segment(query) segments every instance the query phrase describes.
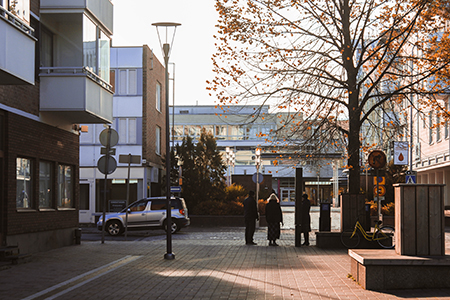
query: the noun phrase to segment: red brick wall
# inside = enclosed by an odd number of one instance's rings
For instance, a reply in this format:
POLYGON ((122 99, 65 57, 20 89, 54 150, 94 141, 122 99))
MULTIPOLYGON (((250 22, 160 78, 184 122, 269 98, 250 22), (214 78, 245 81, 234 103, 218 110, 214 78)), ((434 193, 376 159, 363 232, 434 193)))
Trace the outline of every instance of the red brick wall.
POLYGON ((39 16, 40 2, 40 0, 31 0, 30 3, 30 11, 37 15, 38 16, 39 16))
POLYGON ((5 181, 7 205, 7 235, 35 232, 74 227, 78 226, 79 172, 79 140, 78 135, 11 113, 6 113, 6 134, 5 181), (33 197, 32 201, 34 210, 19 213, 16 208, 16 157, 22 157, 30 159, 33 163, 33 197), (56 178, 58 163, 70 165, 74 168, 73 181, 75 210, 56 210, 56 178), (54 191, 53 204, 55 209, 51 211, 38 211, 38 202, 39 172, 38 173, 39 160, 45 160, 53 163, 54 177, 54 191))
POLYGON ((37 82, 34 86, 28 85, 0 85, 0 103, 4 104, 10 107, 18 109, 37 116, 39 115, 39 86, 37 82))
POLYGON ((166 148, 165 129, 165 68, 151 52, 150 48, 146 44, 143 47, 143 158, 154 165, 162 165, 162 159, 165 155, 166 148), (156 82, 161 83, 161 95, 162 97, 161 112, 156 109, 156 82), (161 127, 161 155, 156 155, 156 147, 155 143, 156 139, 156 126, 161 127), (151 60, 153 56, 153 64, 151 60))

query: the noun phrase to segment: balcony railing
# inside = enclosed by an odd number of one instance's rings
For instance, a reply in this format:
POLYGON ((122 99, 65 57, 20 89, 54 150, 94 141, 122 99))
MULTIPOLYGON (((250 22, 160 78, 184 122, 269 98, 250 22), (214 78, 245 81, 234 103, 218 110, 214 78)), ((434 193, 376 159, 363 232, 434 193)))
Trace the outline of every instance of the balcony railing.
POLYGON ((31 37, 34 38, 34 29, 32 28, 15 15, 4 8, 4 7, 0 5, 0 18, 1 18, 8 22, 15 27, 31 37))
POLYGON ((40 67, 40 75, 45 76, 46 74, 53 75, 57 74, 60 76, 69 75, 67 76, 72 76, 75 74, 80 74, 85 75, 98 84, 112 93, 114 92, 112 86, 96 74, 88 67, 40 67))

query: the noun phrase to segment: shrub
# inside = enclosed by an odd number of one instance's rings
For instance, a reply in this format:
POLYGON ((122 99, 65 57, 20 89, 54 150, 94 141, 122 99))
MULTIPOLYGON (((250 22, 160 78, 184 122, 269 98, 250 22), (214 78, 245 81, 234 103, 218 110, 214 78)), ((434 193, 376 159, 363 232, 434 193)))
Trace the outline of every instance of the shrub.
MULTIPOLYGON (((388 216, 393 216, 395 212, 395 203, 393 202, 391 202, 381 206, 383 207, 380 209, 382 210, 382 214, 388 216)), ((366 204, 370 204, 370 215, 373 216, 377 216, 378 212, 377 202, 373 200, 372 201, 366 202, 366 204)))
POLYGON ((265 209, 267 201, 263 199, 260 199, 258 202, 258 210, 260 215, 265 215, 265 209))
POLYGON ((226 202, 237 201, 237 199, 244 198, 245 200, 245 196, 249 193, 240 185, 236 185, 234 182, 231 186, 227 186, 224 191, 225 195, 224 200, 226 202))
POLYGON ((224 202, 209 200, 198 204, 193 211, 192 214, 201 215, 243 215, 244 211, 243 207, 243 203, 238 201, 224 202))

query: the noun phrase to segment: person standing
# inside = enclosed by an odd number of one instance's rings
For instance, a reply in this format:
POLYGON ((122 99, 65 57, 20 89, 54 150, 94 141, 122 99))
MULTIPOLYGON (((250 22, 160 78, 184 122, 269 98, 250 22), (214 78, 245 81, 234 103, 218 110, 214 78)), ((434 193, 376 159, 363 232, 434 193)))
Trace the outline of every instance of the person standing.
POLYGON ((283 223, 282 211, 280 205, 279 200, 273 192, 268 199, 268 204, 267 202, 265 211, 266 215, 266 219, 268 226, 268 234, 269 246, 278 246, 275 240, 280 238, 280 223, 283 223))
POLYGON ((253 241, 253 237, 255 230, 256 224, 256 220, 259 220, 259 218, 257 210, 257 204, 255 198, 255 193, 254 191, 250 191, 248 196, 244 201, 244 208, 245 230, 245 237, 246 245, 258 245, 253 241))
POLYGON ((311 204, 308 198, 308 196, 306 193, 302 195, 301 212, 301 233, 303 233, 304 237, 304 241, 303 246, 309 246, 309 232, 311 231, 310 220, 311 222, 310 215, 310 208, 311 204))

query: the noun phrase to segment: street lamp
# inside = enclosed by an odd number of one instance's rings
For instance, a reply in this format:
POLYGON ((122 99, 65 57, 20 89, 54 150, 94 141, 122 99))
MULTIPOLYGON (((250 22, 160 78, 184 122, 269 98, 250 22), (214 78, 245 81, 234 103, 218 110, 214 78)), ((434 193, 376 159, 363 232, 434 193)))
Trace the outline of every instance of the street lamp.
POLYGON ((169 106, 169 80, 168 67, 171 48, 174 38, 177 26, 181 25, 180 23, 164 22, 160 22, 151 24, 156 27, 159 41, 163 52, 165 65, 165 95, 166 133, 166 194, 166 221, 167 231, 166 229, 167 237, 167 252, 163 257, 168 260, 172 260, 176 257, 172 252, 171 217, 171 207, 170 200, 171 196, 170 189, 170 137, 169 106), (165 31, 165 41, 162 45, 161 38, 159 32, 160 27, 165 31), (170 28, 173 28, 173 32, 170 44, 168 42, 168 33, 170 28))
POLYGON ((259 197, 259 170, 261 163, 261 150, 260 148, 256 148, 255 153, 255 157, 256 173, 256 200, 258 203, 259 197))
POLYGON ((232 185, 231 171, 230 167, 234 167, 235 163, 235 153, 229 148, 231 147, 226 147, 226 155, 227 173, 227 185, 230 186, 232 185))

